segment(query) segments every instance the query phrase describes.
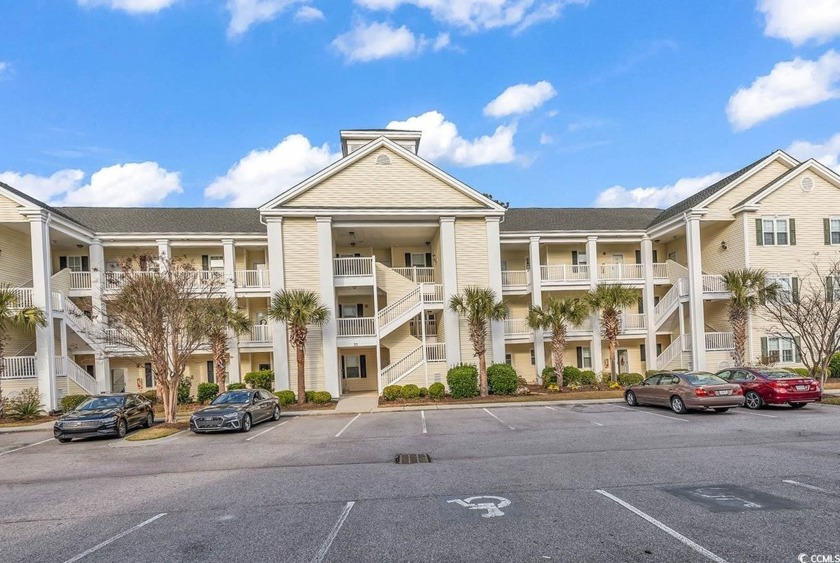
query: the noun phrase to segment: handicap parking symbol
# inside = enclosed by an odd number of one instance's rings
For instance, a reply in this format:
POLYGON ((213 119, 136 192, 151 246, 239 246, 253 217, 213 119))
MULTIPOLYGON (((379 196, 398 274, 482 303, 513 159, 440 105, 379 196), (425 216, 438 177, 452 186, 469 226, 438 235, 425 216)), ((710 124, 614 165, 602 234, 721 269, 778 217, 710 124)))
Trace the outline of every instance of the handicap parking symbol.
POLYGON ((507 498, 496 496, 476 496, 468 498, 447 500, 448 503, 454 503, 465 508, 472 510, 482 510, 486 512, 480 515, 484 518, 492 518, 504 516, 504 512, 500 509, 510 505, 511 501, 507 498))

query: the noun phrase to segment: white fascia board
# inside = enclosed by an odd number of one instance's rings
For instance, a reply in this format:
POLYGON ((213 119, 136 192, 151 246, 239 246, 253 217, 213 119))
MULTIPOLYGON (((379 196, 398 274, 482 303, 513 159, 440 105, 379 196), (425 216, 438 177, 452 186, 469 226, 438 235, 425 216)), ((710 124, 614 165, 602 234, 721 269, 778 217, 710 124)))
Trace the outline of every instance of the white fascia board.
POLYGON ((777 150, 766 158, 760 163, 744 174, 730 183, 724 188, 718 191, 705 200, 699 203, 695 208, 702 208, 706 207, 739 185, 752 177, 764 169, 767 165, 776 160, 780 160, 794 168, 801 163, 781 150, 777 150))
POLYGON ((505 212, 479 208, 456 208, 452 209, 438 208, 325 208, 318 208, 282 208, 263 213, 263 217, 278 216, 300 217, 327 216, 342 220, 364 220, 364 218, 375 217, 385 218, 392 217, 403 217, 407 216, 421 218, 448 216, 462 217, 467 216, 503 216, 505 212))
POLYGON ((104 246, 123 246, 141 244, 154 243, 158 240, 166 239, 174 246, 187 246, 197 242, 216 242, 220 244, 222 239, 233 239, 237 244, 246 242, 263 243, 267 242, 267 235, 219 233, 217 234, 197 233, 98 233, 95 235, 102 240, 104 246))
POLYGON ((810 159, 787 172, 745 203, 731 209, 733 213, 750 210, 754 211, 759 209, 761 200, 774 192, 788 182, 807 171, 811 171, 836 187, 840 188, 840 175, 814 159, 810 159))
POLYGON ((93 231, 83 228, 74 222, 69 221, 58 215, 51 213, 50 227, 55 230, 69 236, 77 239, 85 243, 90 244, 93 238, 95 238, 93 231))

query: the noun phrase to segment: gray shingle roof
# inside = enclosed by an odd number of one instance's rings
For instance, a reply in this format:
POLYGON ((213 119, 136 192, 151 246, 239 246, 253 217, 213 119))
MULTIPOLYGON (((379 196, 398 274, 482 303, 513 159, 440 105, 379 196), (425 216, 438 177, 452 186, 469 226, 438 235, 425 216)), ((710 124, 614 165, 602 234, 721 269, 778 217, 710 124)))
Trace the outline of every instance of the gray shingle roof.
POLYGON ((509 208, 499 229, 504 232, 563 231, 620 231, 643 230, 663 210, 652 208, 509 208))
POLYGON ((99 233, 251 233, 266 234, 266 226, 260 223, 259 210, 246 208, 115 208, 93 207, 59 207, 58 211, 72 220, 99 233))
POLYGON ((697 206, 705 200, 745 174, 762 162, 777 151, 773 152, 711 185, 666 209, 657 217, 651 222, 649 226, 653 226, 669 219, 697 206))

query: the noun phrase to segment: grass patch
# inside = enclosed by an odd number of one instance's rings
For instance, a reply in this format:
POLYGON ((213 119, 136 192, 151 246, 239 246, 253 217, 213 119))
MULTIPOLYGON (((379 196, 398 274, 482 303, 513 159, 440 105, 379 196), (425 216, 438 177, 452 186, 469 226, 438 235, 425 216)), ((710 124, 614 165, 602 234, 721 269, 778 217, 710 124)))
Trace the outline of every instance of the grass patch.
POLYGON ((380 407, 413 405, 417 406, 449 404, 455 405, 460 404, 483 403, 515 403, 541 401, 555 401, 559 402, 571 400, 614 399, 623 397, 624 390, 618 389, 596 391, 596 390, 560 392, 540 392, 517 396, 493 395, 486 397, 475 397, 464 399, 454 399, 449 396, 439 401, 431 401, 427 398, 413 399, 400 399, 392 401, 386 401, 380 397, 379 403, 380 407))
POLYGON ((170 436, 189 428, 189 422, 179 422, 172 424, 159 424, 149 428, 141 429, 129 435, 124 439, 127 441, 145 441, 158 439, 170 436))
POLYGON ((835 378, 834 379, 830 379, 826 381, 826 383, 824 387, 826 389, 840 389, 840 380, 839 380, 835 378))
POLYGON ((821 402, 824 404, 836 405, 840 405, 840 397, 834 396, 829 396, 823 395, 821 402))

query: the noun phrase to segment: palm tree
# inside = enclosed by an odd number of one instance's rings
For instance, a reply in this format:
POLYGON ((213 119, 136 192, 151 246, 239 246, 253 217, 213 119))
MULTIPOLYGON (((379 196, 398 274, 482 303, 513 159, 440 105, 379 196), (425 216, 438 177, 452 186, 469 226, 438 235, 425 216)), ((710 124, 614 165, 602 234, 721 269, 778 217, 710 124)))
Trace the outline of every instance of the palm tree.
POLYGON ((757 309, 763 299, 776 297, 777 289, 774 284, 767 285, 767 272, 762 269, 745 269, 727 271, 723 275, 725 287, 730 293, 728 316, 733 332, 734 349, 732 353, 733 360, 736 366, 741 366, 745 365, 747 329, 749 314, 757 309))
POLYGON ((508 315, 508 307, 504 302, 498 301, 494 291, 489 288, 483 288, 475 286, 466 286, 461 294, 452 296, 449 301, 448 308, 467 319, 470 340, 473 346, 474 352, 479 361, 479 384, 480 395, 483 397, 488 395, 486 360, 486 341, 488 329, 488 321, 497 321, 502 320, 508 315))
POLYGON ((230 357, 228 346, 228 337, 231 332, 237 336, 250 331, 251 323, 247 316, 237 309, 235 303, 228 298, 209 300, 206 305, 204 324, 212 352, 216 379, 220 393, 226 392, 226 384, 227 367, 230 357))
POLYGON ((306 399, 305 394, 305 349, 309 326, 322 326, 328 321, 330 313, 328 308, 321 304, 318 293, 306 290, 293 289, 279 291, 273 296, 268 313, 268 317, 275 321, 285 323, 289 330, 289 338, 296 351, 297 372, 298 380, 298 404, 304 404, 306 399))
POLYGON ((552 355, 558 386, 563 387, 564 355, 566 344, 566 334, 568 326, 579 326, 589 314, 589 307, 587 303, 578 298, 559 298, 549 297, 544 306, 534 306, 530 308, 528 319, 529 326, 536 330, 552 331, 552 355))
POLYGON ((617 338, 621 330, 621 319, 624 309, 638 303, 639 295, 635 289, 619 284, 599 284, 596 288, 588 293, 587 298, 588 303, 592 309, 599 312, 603 337, 608 340, 609 345, 611 378, 613 382, 617 381, 616 351, 617 347, 617 338))
MULTIPOLYGON (((14 329, 30 332, 39 326, 46 326, 46 315, 40 308, 32 307, 20 307, 17 293, 10 285, 0 285, 0 379, 5 369, 4 357, 5 347, 9 339, 9 333, 14 329)), ((1 387, 0 390, 0 418, 4 417, 4 401, 1 387)))

